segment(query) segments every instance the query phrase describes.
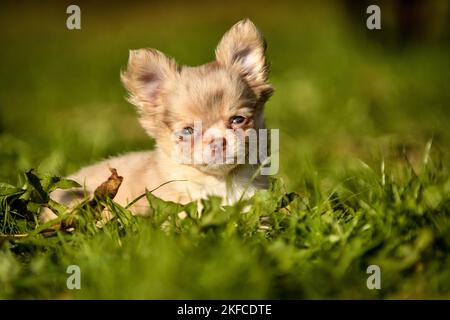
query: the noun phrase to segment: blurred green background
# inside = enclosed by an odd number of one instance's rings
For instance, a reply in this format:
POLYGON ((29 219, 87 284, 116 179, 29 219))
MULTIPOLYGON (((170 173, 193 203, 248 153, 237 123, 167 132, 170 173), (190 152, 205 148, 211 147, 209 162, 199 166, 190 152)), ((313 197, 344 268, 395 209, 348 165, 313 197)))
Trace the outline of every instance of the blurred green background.
POLYGON ((66 8, 72 1, 2 3, 0 13, 1 66, 0 71, 0 181, 16 182, 18 170, 33 167, 45 172, 68 174, 89 163, 111 155, 152 147, 153 143, 138 125, 134 108, 124 100, 125 92, 120 83, 119 72, 126 65, 129 49, 148 47, 156 48, 174 57, 182 64, 195 65, 214 59, 214 49, 224 32, 236 22, 245 17, 251 18, 263 32, 268 43, 268 55, 271 66, 271 81, 277 91, 266 107, 267 126, 281 130, 280 175, 292 190, 301 190, 303 176, 314 171, 325 186, 344 177, 346 171, 361 160, 377 167, 381 159, 395 160, 405 152, 413 165, 421 162, 426 142, 433 137, 433 147, 447 154, 449 145, 450 93, 449 1, 376 1, 382 12, 382 30, 369 31, 366 27, 366 7, 373 2, 339 1, 271 2, 261 1, 243 2, 144 2, 104 3, 74 2, 81 7, 81 30, 67 30, 66 25, 66 8))

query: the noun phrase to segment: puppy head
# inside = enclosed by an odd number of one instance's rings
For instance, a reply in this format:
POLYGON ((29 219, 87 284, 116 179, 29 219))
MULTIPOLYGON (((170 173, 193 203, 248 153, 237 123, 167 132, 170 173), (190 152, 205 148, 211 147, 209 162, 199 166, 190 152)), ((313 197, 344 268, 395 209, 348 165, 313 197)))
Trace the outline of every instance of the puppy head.
POLYGON ((225 174, 238 165, 237 157, 239 152, 249 152, 245 146, 248 133, 264 127, 263 112, 264 104, 274 91, 267 81, 268 73, 265 55, 266 46, 262 35, 251 21, 247 19, 237 23, 224 35, 216 49, 216 60, 207 64, 195 67, 179 67, 174 60, 153 49, 131 50, 127 70, 122 73, 122 80, 130 94, 129 101, 137 107, 140 115, 140 121, 145 130, 156 139, 158 147, 179 161, 196 167, 211 174, 225 174))

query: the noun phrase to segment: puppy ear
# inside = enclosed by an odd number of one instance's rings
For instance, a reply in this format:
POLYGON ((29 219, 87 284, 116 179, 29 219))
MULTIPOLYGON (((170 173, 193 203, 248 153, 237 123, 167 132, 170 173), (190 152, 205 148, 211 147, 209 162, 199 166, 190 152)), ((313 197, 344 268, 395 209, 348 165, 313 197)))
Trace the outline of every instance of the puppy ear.
POLYGON ((151 113, 156 112, 158 108, 161 108, 160 102, 162 94, 166 85, 177 73, 177 67, 176 62, 172 59, 167 57, 162 53, 154 49, 141 49, 137 50, 130 50, 128 65, 127 70, 121 73, 121 79, 125 87, 129 92, 129 102, 137 106, 140 112, 147 113, 151 113))
POLYGON ((262 95, 268 97, 272 94, 273 90, 267 82, 268 74, 268 68, 265 56, 266 44, 262 34, 253 23, 248 19, 244 19, 235 24, 222 38, 215 51, 217 61, 226 67, 236 69, 258 96, 262 95))

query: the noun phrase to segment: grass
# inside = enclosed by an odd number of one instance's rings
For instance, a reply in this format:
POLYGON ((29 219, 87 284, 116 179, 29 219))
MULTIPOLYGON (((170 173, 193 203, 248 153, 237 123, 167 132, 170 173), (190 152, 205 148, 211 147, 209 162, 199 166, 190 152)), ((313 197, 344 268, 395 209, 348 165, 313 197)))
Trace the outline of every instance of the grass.
MULTIPOLYGON (((183 4, 137 4, 126 8, 112 5, 108 10, 82 3, 82 32, 65 30, 65 6, 2 5, 0 12, 1 41, 8 44, 0 53, 3 62, 0 71, 0 208, 0 298, 106 299, 111 298, 384 298, 450 298, 450 195, 448 109, 448 42, 413 43, 401 48, 384 44, 347 16, 344 8, 332 2, 322 4, 268 3, 257 8, 253 4, 220 5, 194 4, 187 9, 183 4), (95 217, 89 209, 82 213, 74 231, 43 234, 36 218, 41 206, 58 206, 46 196, 52 188, 69 186, 70 182, 59 178, 89 163, 114 154, 153 147, 153 143, 138 125, 133 108, 125 102, 119 78, 130 48, 155 47, 176 57, 184 64, 200 64, 213 58, 213 50, 223 32, 232 24, 245 16, 252 18, 264 32, 269 45, 268 55, 272 65, 271 80, 277 91, 266 107, 267 126, 280 129, 280 172, 272 181, 271 189, 258 192, 249 202, 222 208, 216 198, 205 199, 202 218, 195 216, 193 205, 184 209, 191 213, 184 221, 177 218, 180 206, 146 195, 155 213, 149 218, 132 217, 126 209, 109 200, 103 200, 116 217, 102 228, 95 227, 95 217), (366 285, 368 266, 373 264, 381 267, 381 290, 369 290, 366 285), (67 290, 68 265, 80 265, 82 290, 67 290), (251 204, 249 213, 242 214, 242 206, 251 204)), ((62 216, 66 213, 63 207, 58 207, 62 216)))

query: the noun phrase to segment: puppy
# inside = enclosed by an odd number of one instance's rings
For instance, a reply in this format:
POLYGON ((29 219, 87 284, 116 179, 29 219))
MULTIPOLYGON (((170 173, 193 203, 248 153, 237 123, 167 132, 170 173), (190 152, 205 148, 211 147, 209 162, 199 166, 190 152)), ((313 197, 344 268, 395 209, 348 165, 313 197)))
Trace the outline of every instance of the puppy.
MULTIPOLYGON (((249 146, 249 136, 258 138, 257 134, 248 134, 264 128, 263 107, 274 91, 268 81, 268 70, 265 55, 266 44, 263 36, 250 20, 246 19, 234 25, 222 38, 215 51, 216 60, 197 67, 179 66, 173 59, 154 49, 131 50, 127 68, 121 75, 122 81, 129 93, 129 102, 136 106, 141 124, 148 134, 156 140, 156 148, 152 151, 134 152, 106 160, 82 169, 68 178, 76 181, 84 187, 77 190, 55 190, 51 196, 57 202, 69 204, 80 194, 91 194, 110 174, 110 168, 115 168, 124 179, 114 200, 124 206, 148 190, 154 190, 153 194, 159 198, 183 204, 212 195, 220 196, 225 204, 230 204, 243 197, 250 197, 257 189, 266 187, 266 177, 257 173, 262 161, 248 161, 255 151, 255 146, 249 146)), ((148 213, 148 203, 144 197, 130 208, 135 215, 148 213)), ((40 216, 43 222, 56 217, 49 209, 40 216)))

